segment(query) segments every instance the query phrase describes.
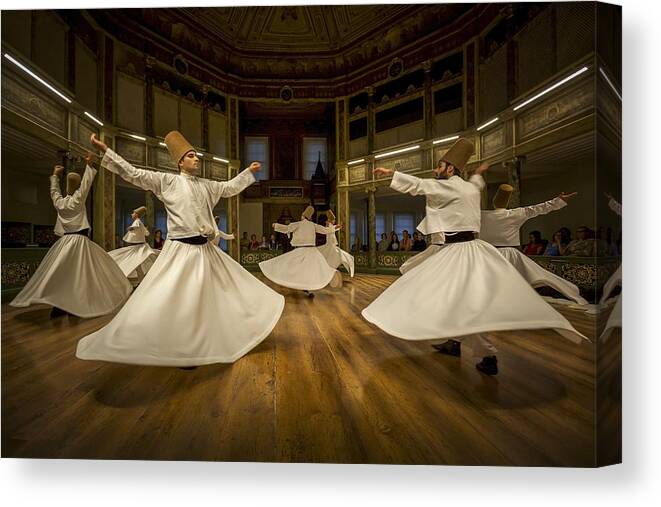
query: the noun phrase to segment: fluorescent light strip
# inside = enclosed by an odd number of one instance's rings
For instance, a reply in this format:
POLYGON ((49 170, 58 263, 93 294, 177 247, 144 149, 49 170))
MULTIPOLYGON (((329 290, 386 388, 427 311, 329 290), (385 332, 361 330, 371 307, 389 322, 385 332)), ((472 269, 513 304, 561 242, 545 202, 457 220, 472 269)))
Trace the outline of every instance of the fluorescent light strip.
POLYGON ((196 155, 200 157, 202 157, 205 155, 199 152, 196 152, 196 155))
POLYGON ((497 117, 489 121, 478 127, 477 128, 476 130, 479 131, 488 126, 494 123, 500 119, 497 117))
POLYGON ((147 138, 143 137, 133 134, 127 134, 128 136, 137 140, 144 141, 146 141, 146 139, 147 138))
POLYGON ((620 100, 621 101, 622 101, 622 97, 621 95, 616 88, 607 75, 602 67, 600 67, 599 70, 616 95, 617 95, 620 100))
POLYGON ((514 112, 528 104, 541 97, 547 93, 560 86, 583 73, 587 71, 589 67, 585 66, 580 69, 572 74, 554 84, 541 92, 513 108, 514 112))
POLYGON ((105 125, 99 120, 95 117, 86 111, 84 111, 84 114, 100 126, 101 126, 105 125))
POLYGON ((10 55, 7 52, 3 55, 10 61, 39 82, 46 87, 56 94, 68 103, 72 103, 72 100, 60 92, 48 83, 22 64, 16 60, 10 55))
POLYGON ((376 159, 383 158, 389 156, 414 150, 418 149, 421 147, 418 145, 400 149, 389 152, 378 154, 373 157, 376 159))
POLYGON ((458 139, 460 137, 457 135, 446 138, 437 140, 434 140, 432 144, 434 145, 443 143, 458 139))
POLYGON ((225 163, 229 163, 229 160, 222 158, 214 156, 212 158, 217 161, 225 163))
POLYGON ((363 158, 360 159, 347 162, 347 165, 354 165, 365 161, 365 159, 363 158))
POLYGON ((159 142, 159 145, 165 147, 167 147, 166 143, 162 142, 159 142))

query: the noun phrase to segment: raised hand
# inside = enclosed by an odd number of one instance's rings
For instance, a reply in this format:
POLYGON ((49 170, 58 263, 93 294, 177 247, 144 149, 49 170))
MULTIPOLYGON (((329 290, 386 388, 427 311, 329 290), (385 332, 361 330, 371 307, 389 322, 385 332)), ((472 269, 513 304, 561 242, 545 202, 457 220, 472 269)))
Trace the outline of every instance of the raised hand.
POLYGON ((105 153, 105 152, 108 148, 108 146, 103 142, 99 140, 96 136, 97 135, 93 133, 90 138, 90 140, 93 146, 100 150, 100 151, 105 153))
POLYGON ((261 169, 261 163, 259 162, 252 162, 249 167, 249 170, 250 168, 251 172, 256 173, 260 171, 261 169))
POLYGON ((490 164, 488 162, 484 162, 476 169, 475 173, 479 175, 483 174, 485 172, 489 169, 490 164))
POLYGON ((558 197, 563 200, 563 201, 568 202, 569 199, 572 198, 578 194, 577 192, 569 193, 570 194, 562 192, 561 192, 558 197))
POLYGON ((53 175, 55 175, 59 176, 63 173, 64 169, 64 168, 62 165, 58 164, 56 166, 55 164, 53 171, 53 175))
POLYGON ((376 176, 391 176, 395 173, 394 172, 393 170, 381 167, 378 167, 373 170, 373 174, 376 176))

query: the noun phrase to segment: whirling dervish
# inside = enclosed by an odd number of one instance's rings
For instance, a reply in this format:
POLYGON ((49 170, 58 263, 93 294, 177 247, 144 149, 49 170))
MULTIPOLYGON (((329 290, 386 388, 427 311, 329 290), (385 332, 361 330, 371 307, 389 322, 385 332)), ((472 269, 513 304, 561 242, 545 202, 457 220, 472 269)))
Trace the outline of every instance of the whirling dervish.
POLYGON ((82 359, 149 365, 192 367, 205 364, 236 361, 267 337, 279 320, 284 307, 284 298, 256 278, 214 244, 218 231, 212 210, 220 198, 236 195, 256 181, 253 174, 261 168, 256 161, 234 178, 224 183, 196 177, 199 161, 195 149, 178 131, 171 131, 164 140, 173 161, 180 169, 179 175, 135 168, 93 135, 90 141, 105 154, 101 166, 139 187, 151 191, 166 207, 168 226, 168 237, 156 261, 127 303, 108 325, 80 340, 76 356, 82 359), (149 301, 150 311, 145 312, 144 301, 149 301))
POLYGON ((336 231, 335 226, 324 227, 311 221, 314 211, 314 207, 308 205, 301 215, 301 220, 285 225, 274 222, 273 227, 276 232, 292 235, 291 244, 294 249, 286 253, 259 263, 262 273, 270 280, 285 287, 304 291, 309 297, 315 297, 312 291, 321 289, 330 284, 334 288, 341 286, 342 280, 340 272, 329 264, 324 256, 316 246, 316 233, 327 235, 336 231))
POLYGON ((400 172, 378 167, 373 172, 378 176, 392 176, 391 188, 412 195, 425 195, 427 215, 417 229, 431 234, 443 232, 445 244, 437 248, 420 263, 401 276, 362 312, 364 318, 389 334, 407 340, 446 340, 434 347, 443 353, 459 357, 462 341, 481 361, 475 365, 479 371, 493 376, 498 373, 497 350, 484 333, 499 331, 549 328, 577 343, 586 338, 573 328, 569 322, 539 296, 518 272, 493 246, 477 238, 480 227, 480 197, 485 184, 482 175, 489 167, 483 163, 466 182, 460 175, 474 152, 473 143, 461 137, 444 155, 433 170, 435 179, 422 179, 400 172))
POLYGON ((339 247, 336 236, 336 232, 342 227, 335 225, 336 218, 332 210, 326 211, 327 221, 327 229, 333 228, 334 230, 328 230, 326 234, 326 243, 318 248, 329 264, 332 268, 336 269, 342 264, 352 278, 354 275, 354 257, 350 254, 339 247))
POLYGON ((479 238, 495 246, 498 250, 534 288, 545 286, 551 287, 566 297, 581 305, 589 304, 580 294, 578 287, 574 284, 550 272, 542 267, 520 251, 520 229, 525 222, 537 216, 546 214, 564 208, 570 198, 574 197, 577 193, 562 193, 553 199, 536 205, 507 209, 513 190, 513 186, 501 183, 493 199, 493 210, 482 210, 479 238))
POLYGON ((160 251, 150 247, 146 240, 149 232, 140 219, 146 211, 146 206, 142 206, 132 211, 131 217, 133 221, 123 238, 124 242, 127 246, 110 251, 109 254, 118 265, 126 277, 136 284, 142 280, 153 264, 160 251))
POLYGON ((86 318, 108 314, 120 307, 131 293, 132 287, 117 265, 104 249, 89 239, 90 225, 87 218, 85 203, 97 171, 92 166, 93 154, 86 156, 86 167, 82 179, 77 172, 68 172, 66 183, 66 195, 62 196, 60 188, 60 177, 64 171, 64 166, 56 165, 50 178, 50 193, 57 215, 54 233, 60 237, 50 249, 26 285, 9 305, 17 307, 25 307, 35 304, 47 304, 53 306, 52 317, 67 313, 86 318))

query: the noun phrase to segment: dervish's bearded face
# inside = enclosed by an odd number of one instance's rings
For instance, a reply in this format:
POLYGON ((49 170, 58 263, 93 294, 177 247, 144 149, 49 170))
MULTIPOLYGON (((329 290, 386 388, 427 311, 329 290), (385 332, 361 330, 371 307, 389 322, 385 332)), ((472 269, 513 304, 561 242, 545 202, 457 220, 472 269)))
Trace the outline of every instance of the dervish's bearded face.
POLYGON ((433 171, 434 175, 436 179, 447 179, 456 174, 454 166, 442 160, 441 160, 433 171))
POLYGON ((194 151, 189 151, 182 158, 179 163, 179 169, 184 172, 191 175, 195 174, 199 168, 199 159, 194 151))

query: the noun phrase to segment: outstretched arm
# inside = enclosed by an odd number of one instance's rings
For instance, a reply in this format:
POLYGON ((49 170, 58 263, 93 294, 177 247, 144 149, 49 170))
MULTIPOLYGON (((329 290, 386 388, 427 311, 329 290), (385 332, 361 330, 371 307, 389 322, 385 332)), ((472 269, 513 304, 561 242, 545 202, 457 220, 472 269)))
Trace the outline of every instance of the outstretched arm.
POLYGON ((62 196, 61 193, 59 181, 59 176, 64 172, 64 167, 60 165, 55 165, 52 175, 50 177, 50 193, 53 204, 56 209, 63 209, 65 206, 65 201, 62 196))
POLYGON ((250 166, 229 181, 225 182, 207 181, 210 186, 214 203, 215 203, 221 198, 227 198, 238 194, 256 181, 254 173, 261 171, 261 164, 258 162, 252 162, 250 166))
POLYGON ((392 175, 390 187, 402 193, 407 193, 411 195, 423 195, 429 193, 431 189, 429 180, 418 178, 414 176, 384 168, 377 168, 373 171, 375 175, 392 175))
POLYGON ((152 171, 140 169, 136 168, 112 150, 104 143, 96 138, 95 134, 92 134, 91 139, 92 144, 104 153, 101 166, 110 171, 120 176, 125 180, 145 190, 152 191, 159 199, 162 194, 162 189, 164 185, 164 181, 169 175, 152 171))
POLYGON ((569 194, 562 192, 558 197, 539 204, 517 208, 514 210, 520 217, 524 221, 526 221, 537 216, 547 214, 554 211, 560 210, 566 206, 569 199, 578 194, 576 192, 569 194))
POLYGON ((84 173, 81 182, 79 189, 81 199, 84 203, 90 190, 94 179, 98 171, 88 162, 84 173))
POLYGON ((487 162, 483 162, 476 170, 474 174, 469 178, 469 182, 474 185, 481 191, 486 185, 483 175, 489 168, 489 164, 487 162))
POLYGON ((273 229, 277 232, 287 234, 294 232, 298 227, 298 222, 295 222, 288 225, 277 223, 273 223, 273 229))

